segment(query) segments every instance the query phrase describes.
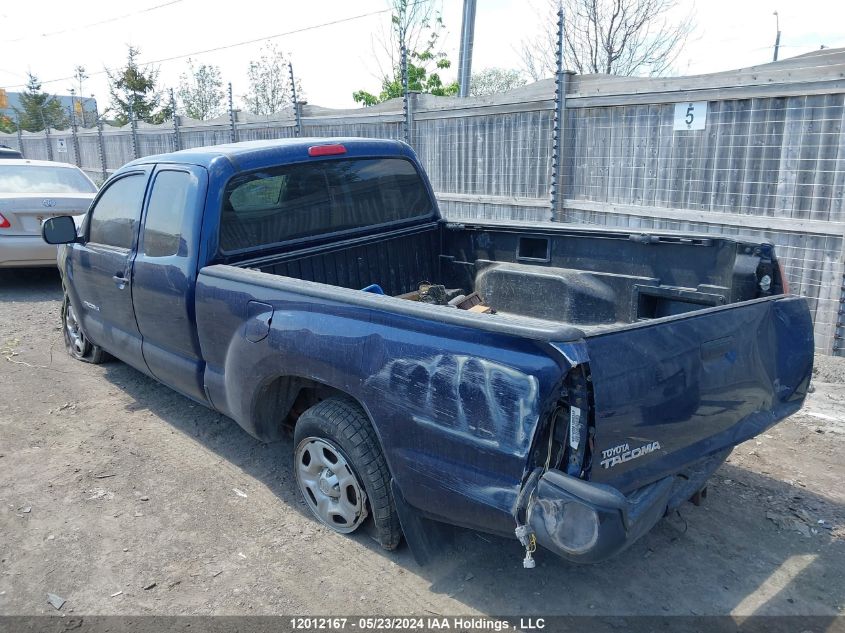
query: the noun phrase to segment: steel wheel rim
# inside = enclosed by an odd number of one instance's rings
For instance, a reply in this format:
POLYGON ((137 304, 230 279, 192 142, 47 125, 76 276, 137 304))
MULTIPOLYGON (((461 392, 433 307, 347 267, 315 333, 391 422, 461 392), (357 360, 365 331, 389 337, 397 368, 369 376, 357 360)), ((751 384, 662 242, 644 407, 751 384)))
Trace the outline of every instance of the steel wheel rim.
POLYGON ((72 347, 78 354, 84 354, 85 351, 86 341, 81 329, 72 304, 68 303, 65 318, 65 329, 72 347))
POLYGON ((325 525, 340 533, 349 533, 357 529, 366 518, 366 494, 343 452, 337 445, 323 438, 309 437, 301 441, 295 453, 295 470, 298 483, 306 504, 318 520, 325 525))

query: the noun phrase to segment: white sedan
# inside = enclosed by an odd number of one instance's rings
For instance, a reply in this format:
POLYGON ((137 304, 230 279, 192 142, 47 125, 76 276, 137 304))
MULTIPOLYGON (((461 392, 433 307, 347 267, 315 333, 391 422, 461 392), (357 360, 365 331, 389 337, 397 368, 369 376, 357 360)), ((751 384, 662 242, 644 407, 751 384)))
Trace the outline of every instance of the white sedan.
POLYGON ((83 216, 97 193, 97 187, 79 168, 65 163, 20 159, 0 160, 0 268, 17 267, 56 266, 57 247, 45 243, 41 236, 41 224, 47 218, 64 215, 83 216))

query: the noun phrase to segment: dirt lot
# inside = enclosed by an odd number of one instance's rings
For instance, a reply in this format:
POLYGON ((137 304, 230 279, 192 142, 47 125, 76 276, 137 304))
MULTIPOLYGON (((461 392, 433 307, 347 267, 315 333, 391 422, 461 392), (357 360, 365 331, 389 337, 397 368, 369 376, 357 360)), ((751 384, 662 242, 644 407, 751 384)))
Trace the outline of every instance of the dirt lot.
POLYGON ((393 554, 380 551, 366 534, 342 537, 317 526, 294 495, 290 440, 266 446, 246 435, 233 422, 196 405, 118 361, 92 367, 66 357, 59 328, 60 284, 55 271, 0 272, 0 614, 57 613, 46 601, 47 591, 67 600, 61 613, 108 614, 619 614, 845 614, 845 387, 845 363, 819 358, 814 390, 804 411, 737 449, 711 483, 708 500, 701 508, 687 504, 621 556, 599 566, 574 566, 540 551, 536 570, 523 571, 517 542, 458 530, 447 553, 428 567, 417 567, 405 546, 393 554))

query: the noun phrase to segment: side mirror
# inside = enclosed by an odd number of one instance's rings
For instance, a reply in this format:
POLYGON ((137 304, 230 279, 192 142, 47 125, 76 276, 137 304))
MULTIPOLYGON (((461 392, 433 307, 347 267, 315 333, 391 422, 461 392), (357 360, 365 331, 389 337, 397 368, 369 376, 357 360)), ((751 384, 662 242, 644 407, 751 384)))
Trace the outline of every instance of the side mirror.
POLYGON ((44 221, 42 227, 42 236, 45 242, 49 244, 63 244, 72 243, 77 240, 77 231, 75 222, 73 216, 57 216, 44 221))

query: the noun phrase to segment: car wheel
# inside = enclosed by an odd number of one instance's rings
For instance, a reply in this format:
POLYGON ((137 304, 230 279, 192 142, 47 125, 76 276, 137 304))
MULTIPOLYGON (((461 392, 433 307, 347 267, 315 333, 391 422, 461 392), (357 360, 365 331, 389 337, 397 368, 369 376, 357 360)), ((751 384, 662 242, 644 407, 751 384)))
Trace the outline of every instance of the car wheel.
POLYGON ((64 340, 68 353, 74 358, 81 361, 96 364, 102 363, 107 357, 106 353, 99 347, 91 343, 84 334, 76 311, 68 295, 65 293, 62 308, 62 320, 64 340))
POLYGON ((386 549, 391 550, 398 546, 401 536, 401 530, 390 485, 390 473, 374 432, 365 413, 356 403, 340 398, 329 398, 312 407, 300 416, 294 431, 295 446, 294 469, 301 494, 305 503, 320 522, 339 533, 350 533, 358 529, 371 515, 375 528, 375 539, 386 549))

